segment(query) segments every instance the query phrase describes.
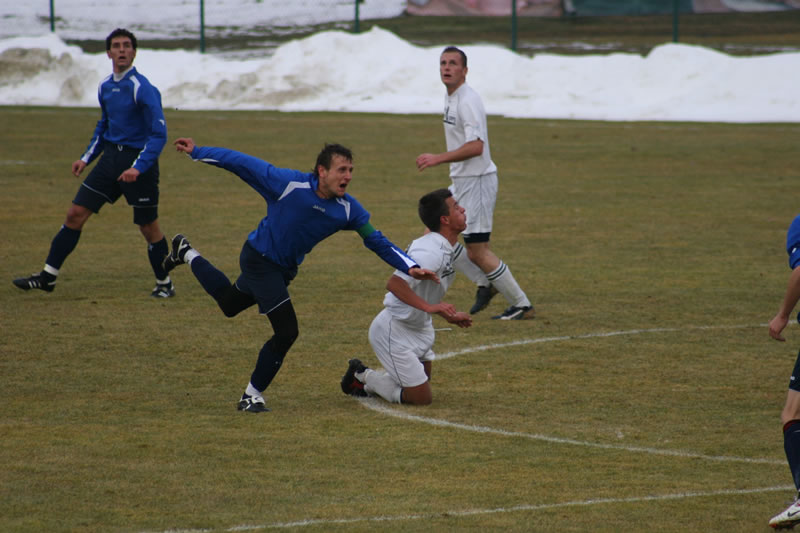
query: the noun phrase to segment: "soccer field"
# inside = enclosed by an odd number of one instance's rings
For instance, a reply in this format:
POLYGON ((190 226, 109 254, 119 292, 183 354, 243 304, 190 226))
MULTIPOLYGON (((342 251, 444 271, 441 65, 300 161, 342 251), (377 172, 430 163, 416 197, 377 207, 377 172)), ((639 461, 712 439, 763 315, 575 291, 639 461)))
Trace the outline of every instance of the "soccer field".
MULTIPOLYGON (((798 208, 793 188, 797 181, 797 124, 614 123, 490 118, 493 157, 499 169, 500 187, 492 244, 537 307, 536 320, 503 323, 489 319, 505 306, 498 296, 469 329, 455 330, 439 319, 433 375, 434 403, 424 408, 346 397, 338 386, 350 356, 376 366, 366 330, 380 308, 390 270, 351 233, 336 234, 308 255, 290 289, 301 333, 266 396, 269 414, 240 413, 235 407, 262 344, 272 333, 267 320, 253 309, 227 320, 184 266, 173 273, 178 296, 165 302, 148 297, 153 283, 144 243, 125 203, 106 207, 89 222, 53 293, 23 293, 11 285, 12 278, 39 270, 79 183, 69 172, 98 116, 97 109, 0 108, 2 260, 0 368, 1 435, 0 531, 600 531, 767 531, 767 520, 793 499, 793 485, 785 462, 779 417, 800 340, 797 324, 788 327, 786 344, 769 340, 766 324, 776 312, 789 278, 783 239, 798 208)), ((355 174, 348 190, 371 212, 373 225, 402 247, 422 232, 415 205, 421 194, 449 184, 446 168, 415 172, 415 155, 443 147, 439 116, 367 114, 167 111, 170 139, 190 135, 199 144, 229 146, 286 167, 310 169, 323 142, 340 142, 355 150, 355 174)), ((161 158, 161 226, 169 236, 182 231, 200 252, 234 278, 243 241, 264 213, 263 200, 239 178, 166 149, 161 158)), ((446 298, 463 310, 471 305, 475 290, 460 276, 446 298)))

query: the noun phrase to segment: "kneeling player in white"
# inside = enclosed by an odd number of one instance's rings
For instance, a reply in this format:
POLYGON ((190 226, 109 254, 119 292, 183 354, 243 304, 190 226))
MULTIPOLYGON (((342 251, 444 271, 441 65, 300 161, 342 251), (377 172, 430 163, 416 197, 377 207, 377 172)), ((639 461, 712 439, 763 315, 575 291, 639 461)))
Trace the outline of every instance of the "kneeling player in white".
POLYGON ((419 202, 419 216, 430 232, 412 242, 406 253, 423 268, 436 272, 440 281, 419 281, 397 270, 385 285, 388 291, 383 302, 385 307, 372 322, 369 332, 369 340, 384 370, 376 371, 368 368, 358 359, 351 359, 341 382, 343 392, 355 396, 379 395, 390 402, 426 405, 432 402, 432 392, 430 384, 431 363, 435 357, 432 347, 435 338, 431 314, 438 314, 450 323, 463 327, 471 327, 472 321, 468 313, 457 311, 454 306, 441 301, 454 278, 455 271, 452 266, 453 253, 459 235, 466 227, 466 213, 457 203, 448 189, 439 189, 423 196, 419 202))

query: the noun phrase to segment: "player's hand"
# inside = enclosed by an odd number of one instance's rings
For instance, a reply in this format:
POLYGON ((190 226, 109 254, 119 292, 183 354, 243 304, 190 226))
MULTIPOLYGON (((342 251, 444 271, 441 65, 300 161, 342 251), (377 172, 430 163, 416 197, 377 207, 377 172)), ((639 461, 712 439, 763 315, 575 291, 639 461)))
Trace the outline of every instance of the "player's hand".
POLYGON ((435 154, 427 153, 423 153, 416 158, 416 165, 419 172, 429 167, 435 166, 439 164, 435 154))
POLYGON ((769 335, 774 339, 783 342, 786 340, 781 334, 782 330, 787 326, 788 322, 788 317, 785 317, 778 313, 769 323, 769 335))
POLYGON ((439 278, 435 272, 425 269, 418 267, 413 267, 408 270, 408 275, 418 280, 430 280, 434 281, 438 283, 440 282, 439 278))
POLYGON ((462 312, 458 312, 454 315, 445 319, 450 323, 455 324, 462 328, 470 327, 472 324, 472 317, 468 313, 462 312))
POLYGON ((444 318, 449 321, 452 317, 456 316, 457 312, 456 308, 451 304, 445 302, 441 302, 437 304, 434 304, 429 312, 432 314, 438 314, 444 318))
POLYGON ((179 138, 173 143, 178 152, 183 152, 189 154, 194 150, 195 144, 192 138, 179 138))
POLYGON ((126 182, 128 183, 135 182, 140 174, 140 171, 132 167, 125 171, 119 176, 118 181, 126 182))
POLYGON ((71 169, 74 176, 78 177, 86 167, 87 165, 85 162, 79 159, 72 163, 71 169))

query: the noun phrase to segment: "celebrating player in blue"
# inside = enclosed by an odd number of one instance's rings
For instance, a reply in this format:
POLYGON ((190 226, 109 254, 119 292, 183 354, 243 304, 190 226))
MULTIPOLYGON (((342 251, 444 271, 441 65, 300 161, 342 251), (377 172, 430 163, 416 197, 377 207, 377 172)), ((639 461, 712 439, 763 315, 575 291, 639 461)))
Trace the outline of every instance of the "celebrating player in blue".
POLYGON ((248 236, 240 255, 241 274, 234 284, 191 246, 185 236, 178 234, 172 240, 172 251, 164 261, 165 270, 170 271, 179 264, 188 263, 201 285, 215 300, 226 316, 232 317, 257 303, 261 314, 268 315, 274 334, 262 347, 249 382, 238 404, 239 411, 268 412, 262 395, 279 370, 286 354, 298 336, 298 323, 287 288, 292 279, 296 276, 299 265, 316 244, 340 230, 358 231, 365 245, 391 266, 417 279, 440 281, 434 272, 423 269, 372 226, 369 221, 369 214, 356 199, 345 192, 353 174, 352 152, 339 144, 327 144, 319 154, 313 172, 279 168, 267 162, 246 154, 223 148, 196 146, 192 138, 179 138, 174 143, 178 151, 186 153, 194 160, 214 165, 234 173, 258 192, 267 201, 268 213, 248 236))
POLYGON ((92 161, 102 155, 79 189, 67 213, 65 222, 53 239, 43 270, 27 278, 18 278, 13 281, 14 285, 23 290, 35 289, 53 292, 60 269, 67 257, 76 247, 84 226, 93 213, 97 213, 105 203, 114 203, 122 194, 133 208, 133 220, 148 243, 148 256, 157 284, 150 295, 164 299, 174 295, 174 286, 161 264, 169 252, 167 241, 158 222, 159 180, 158 158, 167 140, 167 129, 162 109, 160 92, 132 66, 138 49, 136 37, 127 30, 118 28, 106 37, 107 57, 112 60, 113 72, 99 84, 98 97, 102 113, 86 152, 72 164, 72 172, 77 178, 92 161))

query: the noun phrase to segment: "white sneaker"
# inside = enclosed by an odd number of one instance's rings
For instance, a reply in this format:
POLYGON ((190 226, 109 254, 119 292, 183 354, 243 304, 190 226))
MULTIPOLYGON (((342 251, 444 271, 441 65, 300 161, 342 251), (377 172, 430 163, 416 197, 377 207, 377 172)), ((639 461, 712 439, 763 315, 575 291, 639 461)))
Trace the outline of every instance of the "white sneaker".
POLYGON ((769 526, 775 529, 791 529, 800 522, 800 498, 799 498, 782 512, 770 519, 769 526))

